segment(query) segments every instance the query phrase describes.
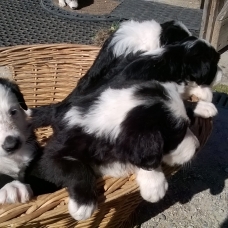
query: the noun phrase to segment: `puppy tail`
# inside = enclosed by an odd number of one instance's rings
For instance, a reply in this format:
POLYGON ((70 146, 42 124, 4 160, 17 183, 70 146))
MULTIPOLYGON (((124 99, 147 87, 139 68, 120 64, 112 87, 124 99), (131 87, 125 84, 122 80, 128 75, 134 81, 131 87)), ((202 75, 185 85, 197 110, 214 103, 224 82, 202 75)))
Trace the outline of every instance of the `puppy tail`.
POLYGON ((31 117, 32 123, 31 123, 33 128, 35 129, 41 127, 46 127, 52 124, 52 121, 55 115, 55 109, 56 105, 54 104, 52 105, 46 105, 34 108, 31 108, 30 111, 29 116, 31 117))

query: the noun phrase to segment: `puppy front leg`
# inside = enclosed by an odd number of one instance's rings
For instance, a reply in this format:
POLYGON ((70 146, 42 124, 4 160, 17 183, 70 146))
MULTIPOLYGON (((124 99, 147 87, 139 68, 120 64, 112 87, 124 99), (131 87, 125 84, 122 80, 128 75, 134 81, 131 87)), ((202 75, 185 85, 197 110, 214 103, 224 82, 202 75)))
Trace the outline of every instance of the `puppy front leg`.
POLYGON ((168 183, 163 172, 162 171, 160 166, 159 168, 148 171, 140 168, 137 173, 137 177, 136 179, 139 186, 141 195, 143 199, 149 202, 151 202, 153 203, 158 201, 163 198, 168 188, 168 183))
POLYGON ((59 0, 59 6, 61 7, 65 7, 66 5, 66 4, 65 0, 59 0))
POLYGON ((55 155, 50 155, 51 151, 45 151, 44 156, 41 160, 40 166, 42 170, 43 178, 59 186, 66 187, 68 188, 69 196, 69 202, 68 206, 69 212, 74 219, 79 220, 84 220, 88 218, 92 215, 95 210, 97 206, 96 195, 96 179, 90 167, 74 157, 70 156, 64 156, 69 149, 65 148, 66 151, 57 151, 55 155))

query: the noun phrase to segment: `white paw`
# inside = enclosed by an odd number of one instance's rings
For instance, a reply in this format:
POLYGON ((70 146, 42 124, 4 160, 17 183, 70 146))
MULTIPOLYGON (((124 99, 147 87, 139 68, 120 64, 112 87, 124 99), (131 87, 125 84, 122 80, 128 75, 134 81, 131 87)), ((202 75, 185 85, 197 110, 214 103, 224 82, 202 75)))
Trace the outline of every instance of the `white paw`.
POLYGON ((32 191, 29 185, 21 183, 21 182, 16 180, 7 184, 3 187, 0 190, 0 204, 9 203, 15 203, 17 202, 24 203, 30 200, 33 195, 32 191))
POLYGON ((65 1, 63 0, 59 0, 59 6, 61 7, 65 7, 66 5, 65 1))
POLYGON ((78 8, 78 4, 77 0, 73 1, 72 1, 68 3, 68 4, 71 9, 77 9, 78 8))
POLYGON ((214 117, 218 112, 214 104, 209 102, 201 101, 200 100, 197 104, 195 110, 194 108, 194 113, 197 117, 198 116, 205 118, 214 117))
MULTIPOLYGON (((168 183, 162 171, 145 171, 145 169, 143 175, 138 175, 137 177, 137 181, 139 185, 141 195, 144 200, 154 203, 155 202, 157 202, 164 197, 168 188, 168 183)), ((139 173, 141 171, 140 169, 139 173)))
POLYGON ((68 208, 70 215, 76 220, 85 220, 91 217, 94 211, 96 210, 97 206, 95 204, 85 205, 81 205, 76 202, 72 199, 69 200, 68 208))

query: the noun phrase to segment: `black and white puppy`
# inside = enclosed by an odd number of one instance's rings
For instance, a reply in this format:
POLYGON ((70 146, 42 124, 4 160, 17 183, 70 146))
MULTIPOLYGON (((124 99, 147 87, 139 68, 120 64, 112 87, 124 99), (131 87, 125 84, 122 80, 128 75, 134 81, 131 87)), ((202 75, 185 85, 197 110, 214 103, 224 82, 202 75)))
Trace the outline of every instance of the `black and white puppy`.
MULTIPOLYGON (((93 64, 87 72, 79 81, 77 86, 69 96, 64 100, 68 100, 77 95, 84 95, 94 91, 105 84, 108 86, 111 80, 124 69, 127 65, 141 54, 150 51, 160 51, 160 48, 172 44, 176 44, 191 35, 190 32, 184 24, 178 21, 169 21, 162 24, 157 23, 155 20, 138 22, 133 20, 121 23, 119 29, 110 36, 105 42, 93 64), (135 58, 127 58, 132 55, 135 58)), ((47 105, 32 110, 34 128, 50 125, 53 114, 55 111, 55 105, 47 105)))
POLYGON ((142 197, 149 202, 156 202, 164 196, 168 187, 166 179, 161 169, 161 161, 170 165, 181 164, 189 161, 194 155, 200 143, 189 128, 189 120, 182 100, 174 83, 159 83, 155 81, 145 82, 131 82, 117 83, 107 88, 102 88, 89 95, 79 96, 56 106, 55 114, 51 124, 54 132, 45 149, 40 165, 44 178, 60 186, 68 188, 70 199, 68 207, 71 215, 77 220, 88 219, 96 208, 96 178, 93 170, 97 170, 99 174, 121 177, 135 172, 142 197))
POLYGON ((31 161, 35 157, 38 147, 37 142, 26 113, 27 106, 18 86, 14 83, 6 79, 0 78, 0 100, 1 98, 0 107, 0 204, 8 203, 23 202, 23 203, 29 200, 32 195, 32 191, 29 185, 23 184, 25 171, 31 161))
MULTIPOLYGON (((111 79, 118 80, 115 75, 120 75, 122 71, 130 73, 134 71, 137 76, 144 74, 146 70, 147 79, 155 79, 162 82, 167 81, 186 84, 183 93, 183 99, 187 99, 191 95, 196 95, 200 99, 208 102, 212 102, 212 94, 211 87, 221 81, 222 73, 221 69, 217 66, 220 56, 210 44, 204 40, 193 37, 185 25, 180 22, 172 21, 160 25, 155 20, 139 22, 131 21, 122 23, 117 31, 107 39, 93 65, 83 78, 81 78, 74 93, 85 94, 97 88, 105 83, 109 83, 111 79)), ((128 76, 124 76, 121 80, 130 79, 135 79, 133 74, 128 76)))
POLYGON ((84 94, 97 87, 104 81, 108 81, 113 75, 117 74, 123 70, 129 55, 137 56, 141 53, 152 52, 165 46, 172 44, 176 44, 188 37, 191 36, 191 33, 184 24, 178 21, 170 21, 160 24, 154 20, 138 22, 138 21, 131 20, 126 22, 121 23, 119 28, 106 40, 92 66, 85 75, 85 76, 80 79, 76 90, 74 90, 74 93, 84 94))
MULTIPOLYGON (((211 117, 217 114, 217 110, 211 102, 212 100, 212 93, 210 87, 220 81, 222 73, 218 66, 220 55, 210 44, 203 40, 192 36, 190 36, 175 44, 166 46, 155 50, 142 53, 130 54, 120 60, 118 63, 114 60, 106 67, 100 71, 98 62, 100 57, 98 56, 94 64, 84 77, 79 81, 78 85, 67 98, 62 101, 64 103, 69 102, 79 95, 86 95, 100 88, 107 88, 111 85, 117 83, 121 84, 127 81, 136 80, 146 81, 155 80, 162 82, 171 82, 175 83, 181 96, 184 100, 189 98, 193 94, 197 96, 200 100, 197 104, 198 115, 206 118, 211 117)), ((56 111, 56 104, 41 107, 32 110, 31 115, 33 118, 34 127, 47 126, 51 124, 54 115, 56 111)), ((101 67, 106 66, 103 63, 101 67)), ((102 58, 102 53, 99 54, 102 58)))

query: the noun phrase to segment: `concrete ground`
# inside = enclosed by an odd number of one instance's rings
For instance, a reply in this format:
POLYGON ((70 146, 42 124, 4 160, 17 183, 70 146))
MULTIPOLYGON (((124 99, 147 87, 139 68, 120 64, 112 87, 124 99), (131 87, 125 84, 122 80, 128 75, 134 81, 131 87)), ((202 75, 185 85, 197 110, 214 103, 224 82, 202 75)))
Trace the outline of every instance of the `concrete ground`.
MULTIPOLYGON (((169 189, 167 194, 163 200, 155 204, 143 202, 138 209, 137 213, 138 225, 142 228, 216 228, 228 228, 228 109, 220 108, 218 116, 214 120, 214 126, 212 134, 204 149, 200 152, 195 160, 187 167, 182 167, 184 168, 169 180, 169 189)), ((228 86, 228 51, 221 55, 220 65, 223 70, 224 75, 221 83, 228 86)))

